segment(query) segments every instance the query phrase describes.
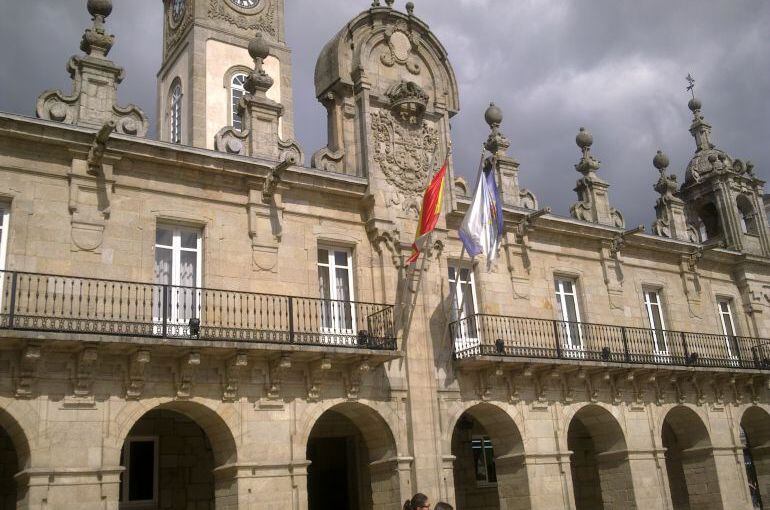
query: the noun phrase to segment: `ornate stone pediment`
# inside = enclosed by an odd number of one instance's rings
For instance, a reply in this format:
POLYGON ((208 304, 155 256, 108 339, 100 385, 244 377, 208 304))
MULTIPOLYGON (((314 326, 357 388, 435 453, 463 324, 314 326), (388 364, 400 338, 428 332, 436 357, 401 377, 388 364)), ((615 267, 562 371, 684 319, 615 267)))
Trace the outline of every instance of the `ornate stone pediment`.
POLYGON ((379 164, 380 168, 388 181, 399 190, 412 194, 421 192, 425 187, 430 176, 435 162, 435 155, 439 145, 439 137, 438 130, 430 126, 426 120, 414 125, 397 119, 391 112, 379 111, 371 114, 374 160, 379 164))
POLYGON ((222 20, 241 29, 249 31, 257 31, 266 33, 272 36, 276 36, 276 18, 275 5, 271 2, 263 12, 256 19, 251 19, 246 16, 235 12, 221 0, 209 0, 208 17, 215 20, 222 20))

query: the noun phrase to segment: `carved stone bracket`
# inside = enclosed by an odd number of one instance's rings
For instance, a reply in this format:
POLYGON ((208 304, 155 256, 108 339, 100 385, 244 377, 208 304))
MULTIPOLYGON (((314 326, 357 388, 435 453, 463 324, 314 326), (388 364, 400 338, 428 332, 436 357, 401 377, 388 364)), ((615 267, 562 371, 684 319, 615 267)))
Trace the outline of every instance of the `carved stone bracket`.
POLYGON ((66 395, 62 403, 62 409, 90 409, 95 406, 95 402, 93 390, 94 374, 98 357, 97 347, 93 345, 86 345, 75 357, 72 371, 73 395, 66 395))
POLYGON ((504 375, 507 390, 508 400, 509 403, 514 404, 521 400, 519 389, 517 382, 518 377, 518 373, 513 371, 509 371, 504 375))
POLYGON ((548 407, 547 386, 543 380, 543 375, 531 366, 527 366, 523 371, 523 375, 526 379, 530 380, 534 389, 535 397, 532 402, 532 408, 535 410, 543 410, 548 407))
POLYGON ((332 368, 332 362, 327 356, 322 359, 308 364, 305 372, 307 396, 307 400, 310 402, 317 402, 321 397, 322 387, 327 374, 329 373, 332 368))
POLYGON ((150 350, 139 350, 130 357, 128 370, 128 374, 126 386, 126 400, 138 400, 142 396, 145 385, 145 375, 146 369, 149 365, 151 360, 150 350))
POLYGON ((592 403, 598 402, 599 398, 599 384, 595 381, 594 381, 592 373, 584 369, 580 369, 578 372, 578 379, 584 382, 587 399, 592 403))
POLYGON ((248 356, 243 353, 239 353, 227 361, 224 371, 223 384, 223 402, 234 402, 238 400, 239 396, 239 387, 241 374, 248 365, 248 356))
POLYGON ((345 381, 346 395, 348 399, 355 400, 359 399, 362 380, 363 376, 371 371, 371 367, 369 362, 366 358, 350 366, 344 375, 345 381))
POLYGON ((34 387, 38 377, 38 367, 42 354, 41 345, 31 344, 25 347, 20 354, 19 363, 15 379, 15 394, 16 398, 25 399, 33 398, 34 387))
POLYGON ((180 359, 177 370, 175 374, 176 392, 177 398, 182 399, 189 399, 192 395, 192 391, 196 373, 201 363, 201 355, 197 352, 191 352, 180 359))
POLYGON ((279 359, 268 363, 267 379, 265 391, 266 395, 269 400, 280 400, 282 397, 282 384, 284 376, 292 367, 292 362, 291 357, 287 354, 282 354, 279 359))
POLYGON ((645 377, 642 373, 638 373, 632 370, 626 374, 626 380, 632 388, 633 394, 633 400, 630 407, 632 411, 643 411, 645 407, 645 382, 649 382, 649 376, 645 377))
POLYGON ((691 318, 701 318, 701 286, 698 268, 698 264, 703 256, 703 250, 699 249, 690 254, 682 256, 680 260, 680 276, 683 288, 687 301, 689 314, 691 318))

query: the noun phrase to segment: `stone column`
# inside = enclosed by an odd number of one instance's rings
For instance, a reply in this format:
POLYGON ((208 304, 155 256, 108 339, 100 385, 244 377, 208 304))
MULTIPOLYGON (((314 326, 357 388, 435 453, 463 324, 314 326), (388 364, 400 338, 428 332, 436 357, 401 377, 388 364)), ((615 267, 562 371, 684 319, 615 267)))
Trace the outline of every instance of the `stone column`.
POLYGON ((630 474, 636 508, 646 510, 665 510, 669 508, 668 500, 665 496, 667 487, 661 487, 661 481, 665 478, 665 473, 661 473, 659 466, 665 463, 662 450, 630 450, 625 452, 630 474))

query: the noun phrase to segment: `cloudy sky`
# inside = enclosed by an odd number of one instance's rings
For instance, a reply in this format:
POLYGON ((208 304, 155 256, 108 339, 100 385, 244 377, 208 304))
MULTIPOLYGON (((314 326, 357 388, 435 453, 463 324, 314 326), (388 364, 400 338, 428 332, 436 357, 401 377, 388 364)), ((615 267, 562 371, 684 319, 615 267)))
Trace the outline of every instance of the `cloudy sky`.
MULTIPOLYGON (((494 101, 505 111, 503 130, 513 143, 510 152, 521 164, 521 183, 536 193, 541 204, 565 215, 575 198, 573 188, 578 175, 573 166, 580 156, 573 140, 580 126, 587 126, 595 136, 594 153, 604 164, 599 174, 612 184, 610 200, 626 215, 628 225, 651 223, 656 195, 652 187, 658 176, 650 161, 659 147, 667 152, 680 179, 695 146, 688 130, 691 119, 684 77, 692 72, 706 117, 714 126, 714 141, 734 156, 753 160, 761 177, 770 177, 770 0, 415 0, 417 14, 430 25, 447 48, 460 84, 461 113, 452 121, 457 172, 469 176, 475 172, 479 146, 489 133, 482 116, 489 101, 494 101)), ((71 88, 65 65, 70 55, 77 53, 80 37, 89 20, 83 0, 0 0, 0 110, 33 116, 36 96, 47 88, 71 88)), ((309 155, 326 141, 325 113, 314 98, 313 70, 320 48, 352 17, 370 5, 370 0, 286 0, 288 42, 294 51, 297 136, 309 155)), ((110 56, 127 70, 127 77, 119 90, 120 104, 135 103, 155 118, 155 77, 161 57, 162 0, 117 0, 108 27, 119 38, 110 56)), ((405 0, 397 0, 395 8, 404 9, 405 0)))

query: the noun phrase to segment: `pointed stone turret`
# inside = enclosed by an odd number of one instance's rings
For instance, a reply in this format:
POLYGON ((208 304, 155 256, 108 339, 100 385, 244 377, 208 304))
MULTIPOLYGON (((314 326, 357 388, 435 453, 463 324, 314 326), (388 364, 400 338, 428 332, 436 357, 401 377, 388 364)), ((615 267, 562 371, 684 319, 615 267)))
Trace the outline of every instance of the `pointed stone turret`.
POLYGON ((625 226, 624 218, 620 212, 610 206, 608 195, 609 184, 598 177, 596 172, 601 166, 600 161, 593 157, 590 151, 593 141, 593 135, 582 126, 575 140, 582 153, 582 157, 579 163, 574 168, 584 176, 577 183, 575 190, 578 195, 579 201, 571 206, 570 213, 574 218, 585 221, 620 228, 625 226))
POLYGON ((254 62, 254 69, 249 75, 244 86, 247 93, 240 101, 238 108, 243 120, 243 130, 239 131, 232 126, 225 127, 215 136, 215 148, 221 152, 261 158, 276 162, 291 158, 295 164, 301 164, 302 152, 298 144, 293 141, 283 141, 280 136, 279 124, 283 111, 283 106, 267 97, 267 92, 274 86, 274 81, 264 69, 264 63, 270 52, 270 46, 259 31, 249 44, 248 51, 254 62))
POLYGON ((676 176, 667 174, 667 169, 669 165, 669 157, 659 150, 653 160, 653 164, 660 174, 659 181, 653 186, 660 196, 655 205, 656 219, 652 226, 653 233, 659 236, 685 241, 698 242, 697 233, 694 228, 688 225, 684 209, 684 202, 675 196, 678 186, 676 176))
POLYGON ((503 112, 492 102, 485 113, 485 120, 492 130, 485 144, 485 149, 492 154, 492 158, 496 161, 501 196, 504 204, 533 210, 537 210, 537 200, 534 194, 528 190, 520 188, 518 176, 519 164, 515 159, 507 155, 507 151, 510 146, 510 141, 498 130, 503 120, 503 112))
POLYGON ((88 0, 87 7, 93 22, 92 27, 85 30, 80 47, 86 56, 73 56, 68 63, 68 69, 73 81, 73 94, 67 97, 59 90, 45 92, 38 98, 36 111, 38 118, 62 122, 68 124, 93 128, 100 128, 110 122, 115 122, 115 132, 145 137, 148 129, 148 119, 141 109, 133 105, 124 108, 117 105, 117 87, 124 79, 124 70, 106 57, 114 43, 115 37, 108 33, 105 26, 105 21, 112 11, 112 0, 88 0))

